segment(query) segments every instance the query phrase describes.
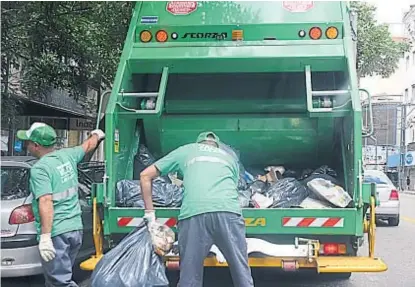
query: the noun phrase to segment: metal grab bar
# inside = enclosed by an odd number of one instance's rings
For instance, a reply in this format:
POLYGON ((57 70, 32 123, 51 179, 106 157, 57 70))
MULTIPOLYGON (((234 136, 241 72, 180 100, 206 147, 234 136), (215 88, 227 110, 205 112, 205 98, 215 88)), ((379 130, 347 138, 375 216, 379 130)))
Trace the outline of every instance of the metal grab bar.
MULTIPOLYGON (((368 137, 372 136, 374 132, 373 115, 372 104, 371 100, 371 96, 369 92, 365 89, 360 88, 359 91, 366 93, 368 98, 369 117, 370 118, 369 127, 369 132, 367 133, 362 133, 363 138, 364 137, 368 137)), ((363 126, 363 122, 362 120, 362 124, 363 126)))

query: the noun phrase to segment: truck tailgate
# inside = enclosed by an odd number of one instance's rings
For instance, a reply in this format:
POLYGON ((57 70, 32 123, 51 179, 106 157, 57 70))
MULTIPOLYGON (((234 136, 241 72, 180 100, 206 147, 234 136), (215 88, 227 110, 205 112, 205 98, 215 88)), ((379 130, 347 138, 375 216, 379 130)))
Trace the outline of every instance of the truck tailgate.
MULTIPOLYGON (((316 209, 303 209, 295 208, 285 209, 281 208, 277 209, 259 209, 249 208, 243 209, 243 213, 247 230, 247 234, 282 234, 325 235, 348 235, 363 236, 363 230, 359 230, 358 226, 362 226, 363 216, 356 208, 316 209)), ((109 215, 109 222, 105 222, 104 231, 105 234, 116 233, 127 233, 142 222, 142 217, 145 211, 140 208, 130 208, 112 207, 108 209, 109 215)), ((156 208, 156 215, 159 220, 169 226, 175 228, 180 209, 178 208, 156 208)))

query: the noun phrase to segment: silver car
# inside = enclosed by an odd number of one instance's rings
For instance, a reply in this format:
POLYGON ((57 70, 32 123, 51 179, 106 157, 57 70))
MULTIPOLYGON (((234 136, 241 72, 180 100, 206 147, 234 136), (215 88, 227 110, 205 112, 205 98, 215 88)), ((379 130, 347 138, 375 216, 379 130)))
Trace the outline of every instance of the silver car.
MULTIPOLYGON (((33 157, 15 156, 17 157, 1 157, 1 277, 13 277, 28 276, 42 274, 37 238, 37 234, 34 222, 34 217, 31 203, 33 198, 29 190, 29 170, 36 161, 33 157)), ((83 260, 89 257, 94 251, 92 236, 92 208, 88 204, 89 192, 83 183, 79 189, 80 201, 84 226, 83 245, 78 256, 79 260, 83 260)))
POLYGON ((390 226, 398 226, 400 219, 400 206, 399 193, 397 189, 389 178, 382 171, 374 170, 364 170, 364 183, 375 183, 376 185, 377 198, 379 199, 380 205, 376 207, 376 219, 387 220, 390 226))

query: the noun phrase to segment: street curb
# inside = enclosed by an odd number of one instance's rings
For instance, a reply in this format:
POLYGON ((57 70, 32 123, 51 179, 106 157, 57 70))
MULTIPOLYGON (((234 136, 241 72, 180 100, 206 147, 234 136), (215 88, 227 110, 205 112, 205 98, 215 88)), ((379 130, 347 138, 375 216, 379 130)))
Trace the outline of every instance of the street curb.
POLYGON ((415 195, 415 191, 403 191, 404 194, 415 195))

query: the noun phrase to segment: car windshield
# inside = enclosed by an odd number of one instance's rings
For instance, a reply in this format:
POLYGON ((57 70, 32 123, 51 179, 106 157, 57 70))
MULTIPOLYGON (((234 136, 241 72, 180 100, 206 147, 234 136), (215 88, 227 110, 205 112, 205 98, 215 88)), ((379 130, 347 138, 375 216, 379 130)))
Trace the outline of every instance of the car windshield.
POLYGON ((13 167, 9 167, 1 166, 1 200, 11 200, 23 198, 27 197, 29 195, 28 182, 28 169, 24 168, 13 167))
POLYGON ((386 175, 382 174, 380 174, 368 173, 364 175, 364 183, 372 183, 379 184, 392 185, 392 183, 388 177, 386 175))

